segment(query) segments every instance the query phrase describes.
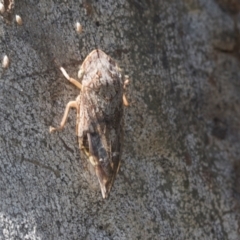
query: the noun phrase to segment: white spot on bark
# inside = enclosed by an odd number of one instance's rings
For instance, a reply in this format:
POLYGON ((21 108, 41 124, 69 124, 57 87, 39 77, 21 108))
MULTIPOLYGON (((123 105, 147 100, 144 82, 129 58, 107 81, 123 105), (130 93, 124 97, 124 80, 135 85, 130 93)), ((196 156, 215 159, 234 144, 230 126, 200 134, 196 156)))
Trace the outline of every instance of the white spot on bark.
POLYGON ((10 63, 9 59, 7 55, 6 54, 3 58, 2 63, 2 67, 6 69, 7 68, 9 67, 9 63, 10 63))
POLYGON ((5 8, 3 4, 1 2, 0 5, 0 12, 2 15, 5 11, 5 8))
POLYGON ((78 22, 75 24, 76 32, 78 33, 82 33, 83 27, 82 29, 82 25, 78 22))
POLYGON ((22 25, 23 23, 22 18, 18 15, 17 14, 15 18, 18 25, 22 25))

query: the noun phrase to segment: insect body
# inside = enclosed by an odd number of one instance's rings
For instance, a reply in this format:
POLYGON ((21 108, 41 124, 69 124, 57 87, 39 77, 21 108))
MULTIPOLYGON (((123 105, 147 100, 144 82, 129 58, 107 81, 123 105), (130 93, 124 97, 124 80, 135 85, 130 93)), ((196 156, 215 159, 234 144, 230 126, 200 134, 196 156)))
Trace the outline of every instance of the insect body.
POLYGON ((60 69, 66 78, 81 90, 79 95, 74 102, 72 101, 67 104, 63 118, 59 128, 50 127, 50 132, 62 129, 65 124, 70 107, 76 108, 77 112, 77 117, 76 128, 80 150, 84 152, 91 164, 94 166, 95 172, 99 182, 103 198, 107 197, 110 191, 120 166, 121 153, 122 149, 123 125, 123 105, 128 105, 127 101, 124 94, 125 85, 128 84, 128 80, 124 82, 121 70, 113 59, 112 59, 102 51, 97 49, 91 52, 86 58, 80 68, 78 76, 82 80, 82 84, 68 75, 64 68, 61 67, 60 69))

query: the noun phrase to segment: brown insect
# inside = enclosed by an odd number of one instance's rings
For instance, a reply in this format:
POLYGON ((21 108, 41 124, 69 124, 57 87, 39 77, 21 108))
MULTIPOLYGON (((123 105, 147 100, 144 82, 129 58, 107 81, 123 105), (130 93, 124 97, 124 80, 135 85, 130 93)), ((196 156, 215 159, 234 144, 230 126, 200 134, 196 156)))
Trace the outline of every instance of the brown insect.
POLYGON ((77 112, 76 131, 78 138, 80 150, 84 152, 90 162, 93 166, 100 185, 103 198, 107 198, 119 169, 123 142, 123 105, 128 106, 128 103, 124 94, 124 90, 129 81, 124 79, 121 70, 113 59, 102 51, 97 49, 91 52, 86 58, 82 64, 78 73, 78 77, 82 80, 82 84, 68 75, 64 68, 60 68, 64 76, 72 83, 81 90, 79 95, 75 101, 70 101, 67 105, 59 128, 50 127, 50 132, 63 129, 67 119, 68 113, 70 108, 76 108, 77 112))

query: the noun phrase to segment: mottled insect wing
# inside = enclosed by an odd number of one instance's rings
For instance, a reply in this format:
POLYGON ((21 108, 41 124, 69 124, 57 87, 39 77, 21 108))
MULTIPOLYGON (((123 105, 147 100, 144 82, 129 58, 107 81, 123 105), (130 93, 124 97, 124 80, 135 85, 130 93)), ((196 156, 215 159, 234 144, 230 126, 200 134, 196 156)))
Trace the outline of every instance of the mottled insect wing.
POLYGON ((89 160, 94 167, 99 181, 103 198, 107 198, 120 166, 121 153, 122 147, 123 125, 123 104, 122 100, 123 94, 123 79, 121 71, 116 62, 103 52, 100 50, 93 50, 88 56, 83 63, 80 70, 84 73, 82 81, 82 90, 80 95, 79 104, 80 104, 79 115, 77 122, 77 133, 79 140, 80 147, 88 157, 89 160))

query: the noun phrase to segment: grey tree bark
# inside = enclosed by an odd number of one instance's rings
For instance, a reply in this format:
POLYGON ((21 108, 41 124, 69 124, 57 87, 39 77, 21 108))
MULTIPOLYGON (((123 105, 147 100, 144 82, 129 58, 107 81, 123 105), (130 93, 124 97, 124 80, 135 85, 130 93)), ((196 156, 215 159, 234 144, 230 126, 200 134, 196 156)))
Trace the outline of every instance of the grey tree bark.
POLYGON ((0 68, 0 239, 189 239, 239 239, 240 223, 239 207, 240 193, 240 43, 240 5, 237 0, 168 0, 135 0, 108 1, 98 0, 57 0, 16 0, 13 6, 7 9, 12 0, 4 0, 5 10, 0 19, 0 56, 8 55, 10 62, 9 68, 0 68), (75 131, 75 111, 71 112, 67 125, 61 133, 49 134, 49 125, 59 125, 66 104, 80 93, 66 80, 58 69, 58 65, 62 64, 71 76, 76 78, 79 65, 91 50, 100 48, 116 60, 130 77, 131 82, 127 95, 131 105, 125 112, 125 136, 121 170, 117 177, 109 198, 103 201, 99 187, 86 169, 86 165, 79 152, 75 131), (76 33, 75 22, 80 22, 83 28, 82 33, 76 33), (17 25, 15 15, 21 16, 23 24, 17 25))

